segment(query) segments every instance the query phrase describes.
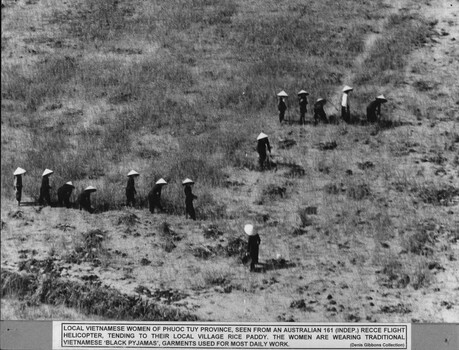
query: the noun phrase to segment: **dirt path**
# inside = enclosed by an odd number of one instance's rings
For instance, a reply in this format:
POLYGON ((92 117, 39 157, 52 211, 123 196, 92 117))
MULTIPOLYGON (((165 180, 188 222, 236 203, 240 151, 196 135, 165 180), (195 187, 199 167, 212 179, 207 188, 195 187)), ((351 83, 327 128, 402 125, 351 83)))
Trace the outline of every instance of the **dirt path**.
MULTIPOLYGON (((377 22, 375 24, 371 33, 365 38, 363 51, 356 57, 352 69, 346 71, 342 81, 343 85, 338 87, 337 88, 335 93, 332 98, 331 103, 339 107, 342 93, 342 89, 344 85, 348 85, 353 86, 354 79, 357 73, 361 71, 363 64, 368 57, 375 43, 382 35, 383 30, 388 21, 390 14, 396 13, 407 4, 411 0, 400 0, 398 1, 386 1, 387 7, 386 12, 383 18, 377 22)), ((333 111, 328 112, 332 114, 337 107, 333 107, 333 111)))

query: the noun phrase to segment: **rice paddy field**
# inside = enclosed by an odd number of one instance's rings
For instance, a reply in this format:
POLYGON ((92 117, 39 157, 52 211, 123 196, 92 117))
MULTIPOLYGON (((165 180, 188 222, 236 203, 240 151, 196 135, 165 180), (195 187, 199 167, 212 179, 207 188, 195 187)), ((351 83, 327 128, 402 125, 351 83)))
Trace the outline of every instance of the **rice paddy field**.
POLYGON ((6 0, 2 8, 1 133, 1 300, 2 320, 147 320, 305 322, 459 322, 459 45, 459 0, 342 0, 280 1, 262 0, 128 0, 6 0), (76 186, 71 201, 88 185, 98 188, 91 198, 97 213, 37 204, 43 169, 55 170, 50 178, 52 202, 57 202, 57 188, 69 180, 76 186), (254 273, 242 262, 248 241, 242 227, 252 222, 261 236, 260 263, 254 273), (275 169, 259 170, 255 139, 261 131, 269 135, 275 169), (146 196, 159 177, 169 181, 162 193, 163 213, 150 214, 146 196), (387 97, 380 124, 366 123, 365 106, 380 93, 387 97), (193 178, 197 221, 186 219, 182 179, 193 178), (136 207, 125 207, 126 174, 132 169, 138 170, 136 207), (352 122, 346 125, 340 118, 341 88, 348 84, 355 89, 350 95, 352 122), (324 109, 334 124, 312 124, 312 105, 319 97, 328 99, 324 109), (12 173, 19 166, 26 169, 21 207, 15 202, 12 173), (306 125, 300 125, 297 92, 303 88, 310 92, 306 125), (276 94, 283 89, 288 93, 286 122, 279 125, 276 94))

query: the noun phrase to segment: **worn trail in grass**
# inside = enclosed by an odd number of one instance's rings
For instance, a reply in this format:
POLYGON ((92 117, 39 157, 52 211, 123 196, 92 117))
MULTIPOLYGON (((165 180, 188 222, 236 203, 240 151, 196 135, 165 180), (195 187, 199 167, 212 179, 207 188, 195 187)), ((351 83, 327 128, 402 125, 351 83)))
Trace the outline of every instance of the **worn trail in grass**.
MULTIPOLYGON (((363 64, 368 58, 373 47, 379 38, 380 39, 384 34, 384 28, 388 22, 388 19, 391 14, 396 14, 405 3, 402 1, 384 1, 381 10, 384 14, 382 17, 373 23, 371 31, 365 38, 362 52, 356 56, 352 67, 348 69, 342 79, 343 86, 338 87, 331 101, 339 107, 342 94, 342 87, 345 85, 353 86, 355 75, 363 69, 364 69, 363 64)), ((359 87, 355 85, 355 90, 359 90, 359 87)), ((332 112, 340 114, 340 110, 336 111, 332 112)))

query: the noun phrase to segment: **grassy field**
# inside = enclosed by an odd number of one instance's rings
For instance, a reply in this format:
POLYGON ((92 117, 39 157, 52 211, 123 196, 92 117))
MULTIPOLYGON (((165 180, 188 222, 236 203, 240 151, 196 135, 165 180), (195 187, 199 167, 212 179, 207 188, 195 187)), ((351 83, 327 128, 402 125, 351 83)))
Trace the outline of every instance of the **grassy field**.
POLYGON ((2 303, 8 306, 7 318, 59 318, 98 317, 112 319, 180 319, 278 321, 457 321, 457 286, 459 175, 458 84, 452 73, 458 63, 442 61, 459 57, 443 30, 457 31, 454 20, 441 13, 424 13, 425 8, 439 9, 438 1, 319 1, 248 1, 234 0, 150 1, 82 0, 67 2, 52 0, 18 1, 2 9, 2 275, 2 303), (310 91, 310 104, 319 97, 328 98, 327 114, 338 115, 340 89, 345 83, 355 87, 351 99, 354 118, 363 121, 366 104, 381 92, 390 100, 383 107, 384 124, 376 125, 358 124, 311 125, 278 124, 276 93, 283 89, 289 93, 287 119, 291 122, 300 119, 295 95, 301 88, 310 91), (15 205, 11 174, 18 165, 26 169, 24 192, 28 203, 38 198, 41 172, 46 168, 54 169, 52 197, 56 200, 56 188, 72 180, 77 193, 90 184, 99 189, 92 197, 98 213, 92 216, 81 211, 15 205), (246 241, 242 229, 246 222, 256 223, 261 235, 261 274, 249 273, 240 260, 246 241), (255 139, 261 130, 270 136, 277 171, 258 172, 255 139), (164 214, 151 215, 146 208, 146 195, 160 176, 170 183, 163 191, 164 214), (195 180, 197 222, 185 221, 182 181, 186 176, 195 180), (128 170, 137 169, 138 208, 125 208, 124 190, 128 170), (80 294, 92 296, 86 304, 79 304, 80 294), (62 298, 48 291, 62 289, 62 298), (116 309, 104 299, 123 306, 116 309))

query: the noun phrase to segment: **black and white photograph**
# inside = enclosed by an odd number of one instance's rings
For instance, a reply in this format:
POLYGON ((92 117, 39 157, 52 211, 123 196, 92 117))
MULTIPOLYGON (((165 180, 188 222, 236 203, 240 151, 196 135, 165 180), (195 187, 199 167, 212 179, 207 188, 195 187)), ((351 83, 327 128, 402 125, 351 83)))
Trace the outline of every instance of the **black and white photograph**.
POLYGON ((115 321, 277 323, 459 323, 459 0, 1 0, 1 320, 110 322, 115 321))

